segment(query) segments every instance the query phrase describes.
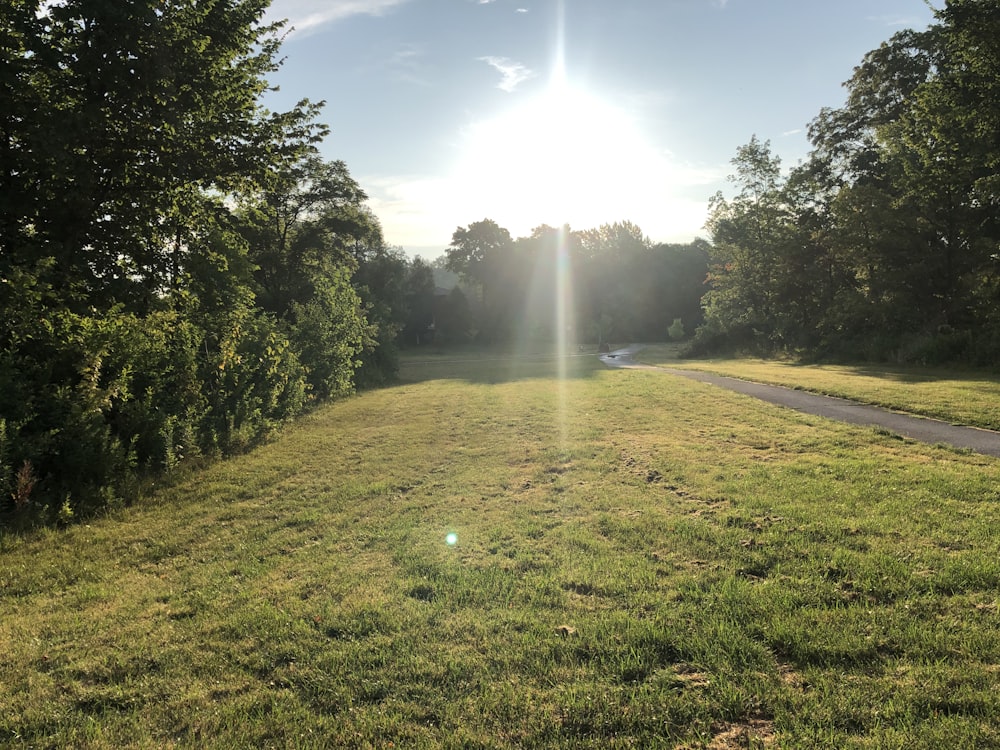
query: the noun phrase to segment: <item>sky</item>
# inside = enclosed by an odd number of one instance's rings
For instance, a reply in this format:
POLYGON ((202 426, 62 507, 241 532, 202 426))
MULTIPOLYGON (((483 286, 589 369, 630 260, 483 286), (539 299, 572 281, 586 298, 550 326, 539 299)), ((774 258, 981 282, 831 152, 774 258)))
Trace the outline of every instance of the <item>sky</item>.
POLYGON ((617 221, 632 221, 654 242, 685 243, 704 236, 708 200, 719 190, 731 195, 731 158, 754 136, 767 141, 787 169, 803 160, 810 150, 805 129, 824 107, 840 107, 845 99, 844 83, 866 53, 905 28, 923 29, 934 20, 932 10, 924 0, 273 0, 268 19, 287 19, 291 28, 282 47, 283 66, 267 80, 279 90, 268 94, 263 104, 276 112, 304 99, 327 102, 321 118, 332 130, 319 149, 325 158, 343 160, 369 197, 369 205, 381 221, 386 242, 429 260, 445 252, 455 229, 489 217, 518 237, 543 224, 586 230, 617 221))

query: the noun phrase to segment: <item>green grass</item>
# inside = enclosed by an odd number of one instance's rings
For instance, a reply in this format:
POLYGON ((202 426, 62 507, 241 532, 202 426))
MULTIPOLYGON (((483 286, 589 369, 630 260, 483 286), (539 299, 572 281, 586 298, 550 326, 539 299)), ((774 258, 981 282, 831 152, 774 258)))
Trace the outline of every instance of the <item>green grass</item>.
POLYGON ((13 747, 414 747, 479 748, 550 747, 989 747, 1000 742, 1000 461, 905 441, 876 431, 836 424, 657 372, 605 370, 592 358, 556 361, 477 357, 411 358, 404 383, 331 405, 252 454, 179 477, 122 514, 60 531, 0 539, 0 741, 13 747))
POLYGON ((752 381, 780 385, 872 404, 895 410, 1000 431, 1000 380, 995 373, 939 368, 863 364, 857 365, 806 365, 793 362, 747 358, 725 358, 701 360, 678 360, 678 345, 649 345, 636 357, 644 363, 686 369, 694 369, 752 381))

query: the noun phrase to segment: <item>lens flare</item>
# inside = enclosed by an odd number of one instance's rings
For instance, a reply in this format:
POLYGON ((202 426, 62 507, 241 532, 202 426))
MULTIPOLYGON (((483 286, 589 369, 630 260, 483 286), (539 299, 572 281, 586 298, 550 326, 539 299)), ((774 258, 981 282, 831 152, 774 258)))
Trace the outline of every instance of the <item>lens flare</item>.
POLYGON ((445 539, 447 545, 452 546, 456 545, 458 540, 457 534, 453 533, 448 533, 445 539))
POLYGON ((568 441, 568 373, 567 366, 571 354, 570 350, 575 338, 574 327, 574 298, 572 286, 572 273, 569 249, 569 227, 564 225, 558 232, 558 240, 555 250, 555 326, 556 352, 558 367, 558 411, 560 442, 560 449, 564 451, 568 441))

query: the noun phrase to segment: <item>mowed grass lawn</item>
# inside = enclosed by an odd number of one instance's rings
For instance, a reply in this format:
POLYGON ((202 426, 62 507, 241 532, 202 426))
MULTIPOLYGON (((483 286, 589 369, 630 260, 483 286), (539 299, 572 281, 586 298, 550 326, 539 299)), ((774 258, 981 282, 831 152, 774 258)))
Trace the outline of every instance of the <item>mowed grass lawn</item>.
POLYGON ((557 361, 444 357, 406 364, 403 383, 325 407, 252 454, 185 475, 120 515, 26 538, 3 537, 0 551, 0 744, 13 747, 562 748, 899 747, 979 748, 1000 746, 1000 461, 812 417, 658 372, 605 370, 593 357, 557 361))
POLYGON ((678 359, 679 346, 668 344, 645 347, 636 357, 644 363, 684 369, 695 369, 746 380, 784 386, 854 400, 904 412, 987 429, 1000 430, 1000 376, 983 371, 874 364, 843 365, 813 364, 748 358, 691 360, 678 359))

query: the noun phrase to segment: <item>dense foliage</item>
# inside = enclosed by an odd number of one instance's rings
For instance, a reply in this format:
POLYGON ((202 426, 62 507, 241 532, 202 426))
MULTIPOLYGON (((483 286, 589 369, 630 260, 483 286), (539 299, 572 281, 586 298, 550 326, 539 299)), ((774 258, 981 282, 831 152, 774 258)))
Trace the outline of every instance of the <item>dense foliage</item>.
POLYGON ((280 43, 280 26, 261 23, 269 0, 63 0, 57 3, 11 0, 0 9, 0 305, 0 525, 68 520, 133 498, 143 477, 171 468, 183 458, 242 451, 315 401, 351 392, 360 367, 371 381, 388 376, 395 364, 388 346, 405 319, 405 305, 370 277, 404 279, 409 265, 399 253, 385 249, 377 219, 364 207, 365 195, 341 162, 325 163, 315 151, 327 128, 316 121, 320 106, 304 100, 288 112, 270 112, 260 104, 280 43))
POLYGON ((897 361, 994 363, 1000 353, 1000 89, 1000 5, 994 0, 949 0, 926 32, 902 31, 866 56, 847 84, 848 97, 843 108, 823 110, 810 126, 813 150, 808 160, 784 175, 767 142, 752 139, 735 157, 737 195, 731 199, 715 196, 708 225, 713 240, 711 290, 706 297, 706 322, 697 339, 701 348, 730 347, 765 353, 779 351, 897 361))
POLYGON ((466 302, 468 321, 458 338, 475 336, 488 343, 520 343, 564 341, 569 343, 606 345, 610 341, 665 340, 686 324, 692 329, 701 321, 700 301, 707 272, 708 246, 702 240, 686 245, 654 245, 634 223, 622 222, 583 231, 539 226, 527 237, 512 239, 508 231, 487 218, 456 230, 445 257, 446 268, 462 275, 473 298, 466 302))

